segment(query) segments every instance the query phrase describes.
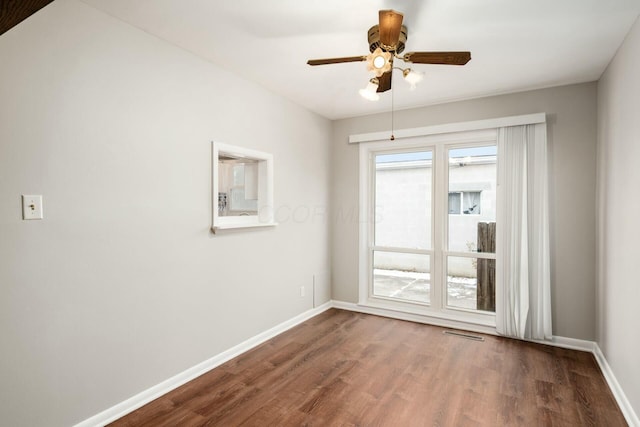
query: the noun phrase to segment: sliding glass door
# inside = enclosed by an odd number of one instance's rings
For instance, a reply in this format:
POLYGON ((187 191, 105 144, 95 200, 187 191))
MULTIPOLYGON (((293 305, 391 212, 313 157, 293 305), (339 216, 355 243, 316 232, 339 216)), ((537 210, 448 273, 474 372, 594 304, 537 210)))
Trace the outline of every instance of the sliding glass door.
POLYGON ((492 314, 495 310, 495 258, 497 153, 495 140, 485 136, 477 141, 440 141, 422 144, 414 142, 391 150, 370 148, 367 156, 368 192, 363 199, 367 204, 367 227, 362 229, 366 234, 366 253, 361 262, 366 262, 365 272, 367 282, 367 301, 384 306, 388 304, 395 309, 406 305, 409 312, 475 314, 492 314))

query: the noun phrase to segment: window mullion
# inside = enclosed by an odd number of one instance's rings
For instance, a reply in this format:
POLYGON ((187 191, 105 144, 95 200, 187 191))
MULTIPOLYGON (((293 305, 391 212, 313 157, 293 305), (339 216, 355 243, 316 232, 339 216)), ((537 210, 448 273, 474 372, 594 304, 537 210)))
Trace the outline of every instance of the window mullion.
POLYGON ((468 258, 491 259, 496 259, 496 254, 488 252, 467 252, 449 251, 445 251, 444 255, 447 256, 464 257, 468 258))
POLYGON ((378 246, 374 244, 372 247, 372 251, 378 251, 391 252, 400 253, 417 254, 432 255, 434 251, 430 249, 407 248, 393 247, 378 246))
POLYGON ((448 193, 446 183, 446 169, 444 161, 445 150, 442 144, 438 144, 434 149, 433 177, 432 188, 433 193, 432 214, 434 227, 433 238, 433 245, 434 251, 432 267, 433 271, 431 287, 431 295, 432 307, 436 309, 442 309, 444 300, 443 295, 443 284, 444 264, 443 251, 445 248, 446 225, 445 221, 446 217, 445 212, 448 213, 448 193))

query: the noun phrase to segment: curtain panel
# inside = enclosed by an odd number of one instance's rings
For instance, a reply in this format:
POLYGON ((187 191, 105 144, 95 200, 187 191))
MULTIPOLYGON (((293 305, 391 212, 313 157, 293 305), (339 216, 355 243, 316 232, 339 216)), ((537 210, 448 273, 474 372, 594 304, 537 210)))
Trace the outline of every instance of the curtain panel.
POLYGON ((497 235, 496 296, 496 330, 503 335, 523 339, 552 340, 552 335, 548 206, 547 150, 546 123, 498 128, 498 157, 500 161, 498 181, 500 185, 498 197, 500 217, 497 235))

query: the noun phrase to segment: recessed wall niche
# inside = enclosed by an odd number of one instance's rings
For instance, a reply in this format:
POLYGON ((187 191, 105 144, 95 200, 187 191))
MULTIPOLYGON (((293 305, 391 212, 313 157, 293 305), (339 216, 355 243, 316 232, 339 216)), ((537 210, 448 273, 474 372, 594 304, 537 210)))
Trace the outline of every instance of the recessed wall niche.
POLYGON ((275 226, 273 211, 273 158, 272 154, 217 142, 212 142, 212 170, 213 190, 212 199, 213 203, 212 228, 214 233, 220 230, 271 226, 275 226))

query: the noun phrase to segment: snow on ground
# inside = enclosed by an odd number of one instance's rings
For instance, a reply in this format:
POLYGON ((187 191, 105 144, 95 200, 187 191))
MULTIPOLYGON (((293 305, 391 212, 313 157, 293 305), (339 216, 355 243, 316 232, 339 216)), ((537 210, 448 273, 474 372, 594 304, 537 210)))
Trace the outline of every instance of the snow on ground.
MULTIPOLYGON (((374 294, 378 296, 390 297, 422 303, 430 303, 430 273, 424 273, 395 270, 374 269, 374 294)), ((472 278, 447 276, 447 304, 452 307, 472 309, 476 309, 476 292, 477 282, 476 278, 472 278)))

